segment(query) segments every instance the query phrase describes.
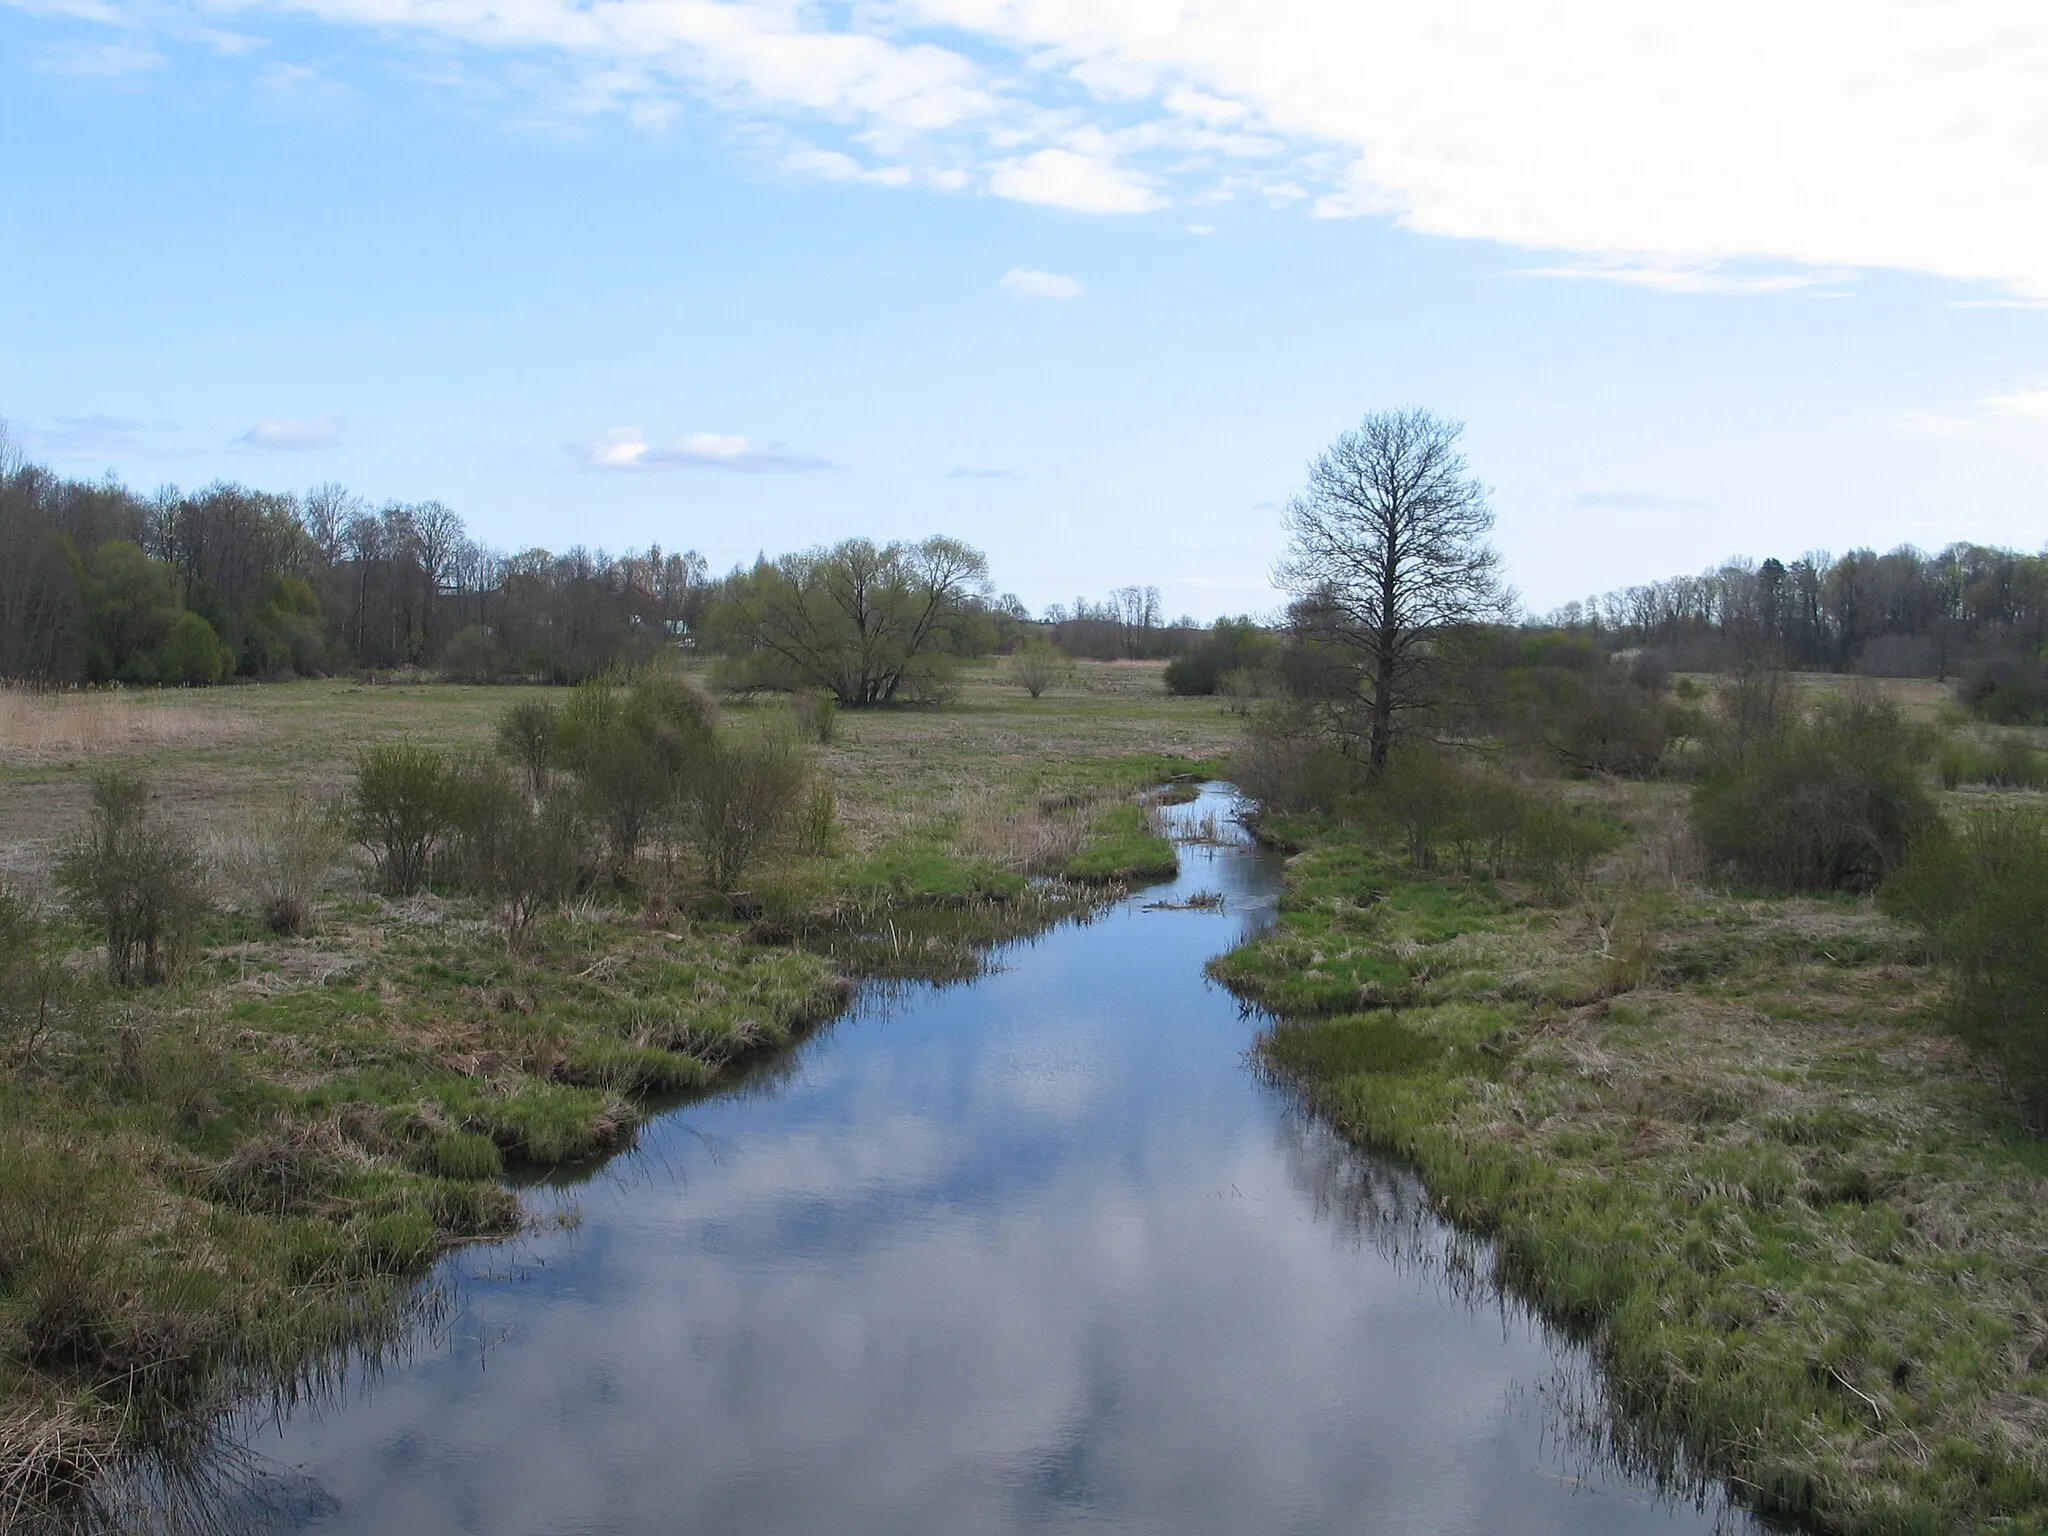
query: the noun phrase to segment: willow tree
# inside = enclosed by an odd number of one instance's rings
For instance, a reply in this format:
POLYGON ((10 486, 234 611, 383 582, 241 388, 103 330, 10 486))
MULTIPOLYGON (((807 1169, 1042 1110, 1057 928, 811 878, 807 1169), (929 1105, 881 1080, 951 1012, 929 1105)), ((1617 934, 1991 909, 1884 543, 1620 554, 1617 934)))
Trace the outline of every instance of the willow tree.
POLYGON ((1277 582, 1294 596, 1297 629, 1344 660, 1338 670, 1346 704, 1359 720, 1347 744, 1364 752, 1369 773, 1378 776, 1407 720, 1445 702, 1444 642, 1459 630, 1503 616, 1509 603, 1499 578, 1499 558, 1486 539, 1494 523, 1485 487, 1471 475, 1458 443, 1464 427, 1419 410, 1368 414, 1357 429, 1343 433, 1310 465, 1307 485, 1287 506, 1288 550, 1276 570, 1277 582))
POLYGON ((850 540, 759 563, 750 571, 736 573, 725 583, 713 622, 720 642, 753 664, 753 676, 768 683, 828 689, 842 705, 857 707, 890 702, 926 691, 944 656, 959 651, 973 633, 987 589, 987 563, 984 555, 957 540, 936 536, 912 543, 850 540))

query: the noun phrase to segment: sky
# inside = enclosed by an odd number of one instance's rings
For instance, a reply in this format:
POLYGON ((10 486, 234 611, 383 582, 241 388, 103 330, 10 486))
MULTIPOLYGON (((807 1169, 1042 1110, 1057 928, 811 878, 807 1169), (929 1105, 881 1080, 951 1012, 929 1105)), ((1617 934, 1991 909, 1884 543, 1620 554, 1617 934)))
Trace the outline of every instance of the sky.
POLYGON ((826 540, 954 534, 989 552, 995 585, 1032 607, 1157 584, 1169 614, 1271 613, 1283 510, 1315 452, 1369 411, 1419 406, 1462 421, 1472 471, 1492 489, 1497 543, 1528 609, 1745 556, 1972 540, 2040 549, 2048 531, 2048 12, 2037 0, 1727 0, 1711 7, 1533 0, 854 0, 0 0, 0 412, 29 456, 68 474, 193 487, 221 477, 281 491, 337 480, 373 501, 441 499, 494 547, 697 548, 718 568, 826 540))

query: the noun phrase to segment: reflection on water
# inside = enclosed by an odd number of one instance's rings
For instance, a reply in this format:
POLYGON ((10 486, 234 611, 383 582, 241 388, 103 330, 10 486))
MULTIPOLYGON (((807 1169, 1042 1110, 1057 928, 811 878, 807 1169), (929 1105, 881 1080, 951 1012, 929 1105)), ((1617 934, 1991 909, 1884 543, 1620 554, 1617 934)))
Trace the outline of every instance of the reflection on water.
MULTIPOLYGON (((293 1411, 246 1437, 298 1497, 293 1522, 318 1532, 979 1532, 1096 1529, 1173 1532, 1658 1532, 1711 1529, 1722 1511, 1659 1501, 1557 1434, 1546 1402, 1587 1389, 1584 1362, 1470 1281, 1472 1251, 1433 1219, 1406 1174, 1345 1147, 1245 1064, 1255 1022, 1202 976, 1202 962, 1266 919, 1279 877, 1272 863, 1241 848, 1187 847, 1179 881, 1008 952, 999 971, 967 987, 901 989, 813 1039, 761 1090, 690 1105, 649 1126, 641 1148, 577 1190, 535 1190, 536 1204, 579 1207, 580 1224, 452 1258, 440 1277, 458 1298, 447 1323, 410 1362, 352 1382, 342 1404, 293 1411), (1223 892, 1223 909, 1146 910, 1203 891, 1223 892)), ((1213 793, 1181 813, 1203 817, 1224 803, 1213 793)))

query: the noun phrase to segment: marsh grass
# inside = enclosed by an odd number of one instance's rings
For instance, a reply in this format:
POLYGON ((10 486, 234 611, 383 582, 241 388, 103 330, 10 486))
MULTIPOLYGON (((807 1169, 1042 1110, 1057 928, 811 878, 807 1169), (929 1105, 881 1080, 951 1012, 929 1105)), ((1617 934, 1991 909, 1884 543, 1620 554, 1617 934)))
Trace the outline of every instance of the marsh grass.
POLYGON ((115 689, 87 692, 47 692, 0 683, 0 763, 23 765, 98 761, 105 758, 166 748, 218 746, 248 740, 261 734, 261 722, 204 696, 115 689))
POLYGON ((1608 1438, 1651 1463, 1724 1477, 1741 1501, 1816 1530, 1874 1532, 2042 1528, 2048 1499, 2048 1162, 1992 1076, 1939 1024, 1927 943, 1858 896, 1744 896, 1702 884, 1663 842, 1683 813, 1682 790, 1637 784, 1583 787, 1590 811, 1624 832, 1568 896, 1548 897, 1535 882, 1412 867, 1400 840, 1378 844, 1332 818, 1278 818, 1275 829, 1298 848, 1275 928, 1211 966, 1221 980, 1281 1017, 1257 1047, 1264 1065, 1346 1134, 1411 1162, 1436 1209, 1489 1240, 1479 1252, 1487 1276, 1593 1346, 1605 1382, 1608 1438))

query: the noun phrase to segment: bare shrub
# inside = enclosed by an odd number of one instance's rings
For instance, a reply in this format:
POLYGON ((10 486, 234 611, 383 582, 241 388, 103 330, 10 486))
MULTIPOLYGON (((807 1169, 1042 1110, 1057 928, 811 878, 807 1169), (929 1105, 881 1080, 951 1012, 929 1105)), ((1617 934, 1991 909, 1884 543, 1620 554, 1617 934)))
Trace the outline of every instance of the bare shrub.
POLYGON ((106 940, 109 974, 117 985, 158 984, 183 971, 208 906, 205 863, 188 835, 150 815, 151 786, 146 778, 114 769, 94 775, 87 827, 64 851, 56 877, 74 912, 97 929, 106 940))
POLYGON ((543 699, 530 699, 515 703, 500 721, 496 734, 498 751, 518 766, 525 776, 529 792, 536 800, 545 791, 557 748, 558 711, 555 705, 543 699))
POLYGON ((1034 636, 1024 640, 1014 649, 1007 662, 1006 671, 1010 682, 1024 689, 1031 698, 1037 699, 1049 689, 1061 685, 1072 676, 1073 663, 1058 646, 1041 636, 1034 636))
POLYGON ((691 777, 684 798, 685 814, 709 883, 720 892, 735 889, 747 869, 793 824, 809 780, 810 766, 793 732, 779 722, 767 721, 741 737, 715 742, 691 777))
POLYGON ((483 887, 496 899, 508 944, 515 949, 523 948, 537 920, 576 893, 592 860, 590 824, 577 797, 565 789, 555 788, 535 802, 520 801, 507 816, 493 844, 492 859, 481 871, 483 887))
POLYGON ((1265 809, 1277 812, 1339 809, 1358 794, 1364 777, 1361 766, 1345 755, 1333 739, 1317 729, 1317 723, 1302 710, 1282 707, 1259 711, 1249 719, 1243 741, 1233 756, 1233 777, 1241 791, 1265 809))
POLYGON ((452 830, 454 808, 452 775, 446 759, 434 749, 394 742, 365 751, 357 760, 353 787, 347 802, 348 833, 373 855, 382 889, 394 895, 412 895, 424 887, 434 856, 452 830))
POLYGON ((836 739, 838 731, 838 703, 832 693, 806 690, 794 694, 791 701, 792 717, 798 734, 802 739, 824 745, 836 739))
POLYGON ((236 873, 251 892, 269 930, 281 936, 301 936, 311 930, 315 904, 344 851, 346 837, 337 807, 316 803, 296 791, 282 805, 256 815, 249 837, 235 856, 236 873))
POLYGON ((79 1009, 79 994, 49 938, 41 912, 28 899, 0 887, 0 1047, 8 1051, 18 1068, 32 1065, 38 1044, 79 1009))

